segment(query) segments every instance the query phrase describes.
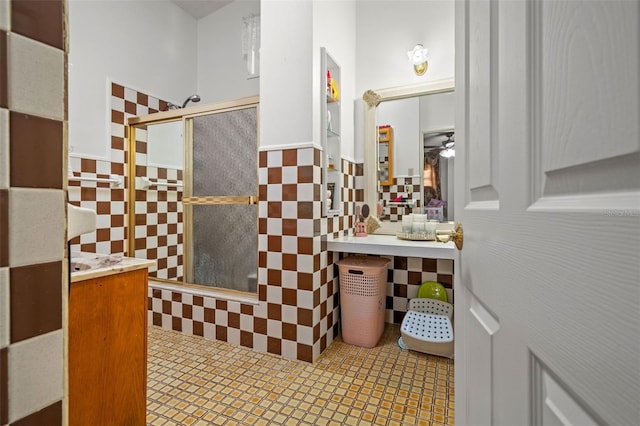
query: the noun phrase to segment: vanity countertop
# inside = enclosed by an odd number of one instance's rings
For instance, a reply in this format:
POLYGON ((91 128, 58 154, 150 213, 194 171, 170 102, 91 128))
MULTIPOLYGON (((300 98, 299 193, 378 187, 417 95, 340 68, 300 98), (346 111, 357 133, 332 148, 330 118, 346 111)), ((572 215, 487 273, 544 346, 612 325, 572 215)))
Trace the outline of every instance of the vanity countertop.
POLYGON ((149 267, 155 264, 155 261, 121 256, 122 255, 104 255, 92 253, 81 253, 73 252, 71 259, 71 282, 77 282, 95 278, 103 277, 119 273, 126 272, 149 267))
POLYGON ((443 243, 434 241, 418 241, 402 240, 393 235, 370 234, 366 237, 342 236, 335 238, 329 237, 327 241, 327 249, 331 251, 350 253, 402 256, 413 257, 447 259, 455 259, 457 250, 455 244, 452 242, 443 243))

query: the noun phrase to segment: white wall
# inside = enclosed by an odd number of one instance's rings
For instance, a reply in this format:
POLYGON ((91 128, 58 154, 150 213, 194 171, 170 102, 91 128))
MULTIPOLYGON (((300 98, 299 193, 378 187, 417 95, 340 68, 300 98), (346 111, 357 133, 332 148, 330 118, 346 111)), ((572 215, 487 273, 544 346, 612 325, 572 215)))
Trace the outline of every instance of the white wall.
POLYGON ((313 91, 318 89, 313 86, 313 55, 312 48, 313 6, 311 2, 303 1, 296 2, 268 0, 261 3, 261 32, 260 119, 260 147, 271 147, 285 145, 307 144, 313 142, 312 128, 313 116, 313 91))
POLYGON ((355 59, 356 41, 355 23, 356 19, 356 2, 351 0, 342 1, 315 1, 313 11, 313 73, 313 85, 314 89, 313 98, 313 128, 314 142, 320 145, 320 108, 321 102, 325 102, 324 88, 321 82, 325 71, 320 69, 320 48, 325 47, 327 51, 340 67, 340 99, 341 115, 340 119, 341 127, 341 148, 343 157, 352 161, 355 159, 354 149, 354 99, 356 95, 356 63, 355 59))
POLYGON ((421 172, 421 159, 420 148, 421 144, 419 98, 416 97, 382 102, 377 109, 378 118, 377 120, 379 125, 390 125, 393 129, 393 173, 394 177, 406 176, 419 176, 421 172), (412 169, 413 174, 409 174, 409 169, 412 169))
POLYGON ((381 89, 454 77, 454 0, 413 0, 409 1, 397 0, 395 1, 358 1, 356 31, 357 39, 356 62, 357 66, 356 79, 356 92, 360 98, 367 89, 381 89), (429 67, 425 75, 417 77, 408 61, 407 52, 419 43, 429 50, 429 67))
POLYGON ((197 90, 202 99, 201 103, 209 103, 236 99, 259 94, 260 78, 254 78, 248 79, 242 49, 242 38, 243 18, 253 14, 260 14, 260 0, 243 0, 234 2, 199 20, 197 24, 198 43, 197 54, 197 90))
POLYGON ((181 103, 196 90, 196 20, 169 1, 148 1, 68 0, 69 18, 69 144, 73 155, 110 161, 110 82, 112 81, 175 103, 181 103))

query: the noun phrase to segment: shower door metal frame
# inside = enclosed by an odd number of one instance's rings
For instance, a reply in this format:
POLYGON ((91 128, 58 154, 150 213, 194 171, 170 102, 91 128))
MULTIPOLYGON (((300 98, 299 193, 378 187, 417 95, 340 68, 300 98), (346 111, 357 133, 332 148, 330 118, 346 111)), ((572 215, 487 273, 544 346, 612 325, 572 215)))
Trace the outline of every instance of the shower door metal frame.
MULTIPOLYGON (((184 162, 182 203, 183 207, 183 281, 169 280, 159 280, 209 288, 212 288, 193 282, 193 249, 191 245, 193 238, 193 216, 192 205, 210 205, 233 204, 240 205, 257 204, 259 195, 255 194, 236 196, 193 196, 193 118, 244 109, 256 108, 256 156, 258 156, 259 138, 259 124, 260 120, 258 95, 235 100, 160 112, 138 117, 131 117, 127 119, 127 126, 129 157, 128 202, 128 250, 130 254, 135 252, 135 210, 136 190, 135 186, 136 168, 136 142, 135 132, 136 126, 148 125, 181 120, 183 125, 184 162)), ((246 294, 238 290, 219 288, 215 288, 221 292, 240 293, 246 294)), ((258 178, 258 166, 255 172, 256 182, 258 178)))

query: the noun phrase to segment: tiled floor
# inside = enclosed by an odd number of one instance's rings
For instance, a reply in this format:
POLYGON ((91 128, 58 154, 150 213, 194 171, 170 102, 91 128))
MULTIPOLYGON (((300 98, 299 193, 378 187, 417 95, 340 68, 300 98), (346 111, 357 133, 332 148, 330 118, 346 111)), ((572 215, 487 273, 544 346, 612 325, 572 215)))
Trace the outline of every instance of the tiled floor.
POLYGON ((397 344, 399 326, 387 324, 383 338, 374 349, 362 348, 335 341, 315 364, 283 359, 271 354, 256 353, 249 349, 217 341, 210 341, 153 326, 149 326, 147 421, 151 425, 370 425, 454 425, 454 365, 452 360, 399 349, 397 344))

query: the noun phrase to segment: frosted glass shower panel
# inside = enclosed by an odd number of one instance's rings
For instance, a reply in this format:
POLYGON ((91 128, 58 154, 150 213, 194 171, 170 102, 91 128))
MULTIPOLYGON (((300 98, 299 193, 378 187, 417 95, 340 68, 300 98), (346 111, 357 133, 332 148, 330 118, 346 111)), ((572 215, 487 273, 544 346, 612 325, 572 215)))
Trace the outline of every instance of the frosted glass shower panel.
POLYGON ((224 112, 193 118, 193 198, 201 197, 200 205, 192 205, 193 226, 192 241, 193 253, 192 263, 194 283, 249 292, 256 292, 257 274, 257 206, 251 201, 237 201, 242 197, 255 201, 258 192, 257 177, 257 108, 253 107, 224 112), (233 202, 223 197, 234 197, 233 202))
POLYGON ((257 108, 253 107, 214 114, 193 118, 193 196, 224 196, 257 195, 257 108))

